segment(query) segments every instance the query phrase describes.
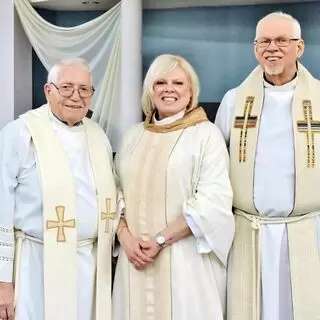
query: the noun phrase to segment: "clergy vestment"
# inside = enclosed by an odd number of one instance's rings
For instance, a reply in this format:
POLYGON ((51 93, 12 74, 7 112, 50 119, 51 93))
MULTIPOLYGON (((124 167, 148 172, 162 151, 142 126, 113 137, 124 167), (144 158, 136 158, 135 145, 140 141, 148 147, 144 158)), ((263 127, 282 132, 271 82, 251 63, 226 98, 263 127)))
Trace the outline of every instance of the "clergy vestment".
POLYGON ((79 126, 69 127, 56 118, 51 112, 48 105, 28 112, 6 126, 0 133, 0 168, 1 172, 0 189, 0 267, 0 281, 14 282, 15 292, 16 320, 106 320, 111 319, 111 248, 116 226, 116 191, 112 170, 112 154, 109 142, 102 129, 91 120, 85 118, 79 126))
POLYGON ((281 86, 274 86, 264 81, 262 69, 258 66, 240 86, 227 92, 221 103, 215 122, 221 130, 229 145, 231 163, 230 172, 234 195, 234 210, 236 221, 236 230, 234 242, 229 258, 228 273, 228 320, 311 320, 320 319, 320 297, 317 293, 320 283, 319 273, 320 267, 319 252, 320 210, 320 199, 316 191, 320 178, 320 165, 318 156, 320 149, 320 136, 318 136, 320 124, 319 81, 313 78, 303 66, 298 64, 297 76, 290 82, 281 86))
POLYGON ((116 159, 116 165, 124 195, 125 205, 125 218, 132 235, 147 240, 154 236, 183 213, 194 234, 162 249, 152 265, 141 271, 137 271, 128 260, 124 250, 120 249, 114 284, 113 301, 113 320, 178 320, 209 319, 222 320, 225 306, 226 282, 226 263, 234 232, 234 223, 231 210, 232 192, 228 175, 228 156, 220 131, 211 123, 206 121, 184 128, 177 126, 177 130, 169 131, 163 129, 184 116, 183 112, 164 119, 157 124, 162 132, 147 130, 140 124, 128 131, 116 159))

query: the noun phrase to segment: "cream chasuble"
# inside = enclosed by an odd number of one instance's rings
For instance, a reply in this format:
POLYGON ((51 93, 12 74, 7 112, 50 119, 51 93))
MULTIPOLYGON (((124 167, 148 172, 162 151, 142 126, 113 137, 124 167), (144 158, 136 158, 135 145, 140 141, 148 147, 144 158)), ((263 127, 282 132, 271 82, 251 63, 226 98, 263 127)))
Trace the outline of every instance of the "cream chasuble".
MULTIPOLYGON (((87 139, 87 146, 96 184, 99 215, 98 239, 90 239, 77 242, 76 237, 77 219, 74 184, 69 162, 59 141, 52 130, 48 107, 42 107, 24 114, 23 118, 30 132, 36 150, 38 167, 41 178, 43 198, 44 234, 43 233, 45 317, 46 320, 74 320, 81 319, 81 315, 77 315, 76 256, 77 246, 84 246, 93 242, 97 241, 96 295, 95 299, 96 303, 94 319, 99 320, 111 319, 111 251, 113 236, 116 229, 115 221, 116 199, 116 192, 112 170, 106 149, 104 133, 98 125, 88 119, 82 119, 87 139)), ((16 254, 16 263, 19 262, 19 252, 20 238, 18 234, 16 254)), ((19 279, 15 278, 16 288, 19 288, 19 279)))
POLYGON ((320 305, 318 296, 314 293, 320 285, 320 262, 317 244, 316 218, 319 214, 320 201, 317 191, 320 164, 316 154, 320 149, 320 138, 318 134, 320 126, 320 103, 316 96, 320 89, 319 81, 313 78, 303 66, 298 64, 297 82, 292 103, 292 112, 295 148, 295 158, 296 178, 294 211, 287 217, 267 217, 259 215, 254 205, 253 194, 254 168, 257 142, 263 102, 263 70, 258 66, 241 85, 236 91, 234 118, 231 134, 230 146, 231 168, 231 178, 234 190, 234 203, 236 219, 236 232, 231 256, 229 262, 231 285, 227 290, 232 290, 233 299, 228 301, 228 319, 243 320, 260 320, 261 282, 261 234, 260 229, 262 224, 287 224, 294 320, 316 319, 320 318, 320 305))

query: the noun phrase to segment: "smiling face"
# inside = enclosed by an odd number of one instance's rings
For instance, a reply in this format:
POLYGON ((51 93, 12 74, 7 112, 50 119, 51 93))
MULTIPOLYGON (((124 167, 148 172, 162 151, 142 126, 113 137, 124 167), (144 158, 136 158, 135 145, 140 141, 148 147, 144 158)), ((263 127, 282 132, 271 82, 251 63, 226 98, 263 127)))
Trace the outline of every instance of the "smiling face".
POLYGON ((265 72, 267 79, 275 84, 280 85, 291 81, 296 71, 296 61, 303 54, 304 48, 304 44, 303 40, 290 40, 288 46, 282 47, 277 45, 274 40, 278 38, 289 39, 295 39, 300 37, 295 34, 294 24, 292 20, 281 18, 276 19, 268 19, 262 22, 257 30, 256 40, 264 38, 269 39, 273 39, 268 47, 261 47, 258 42, 255 45, 255 55, 260 65, 261 65, 265 72))
POLYGON ((155 81, 153 86, 153 90, 152 101, 156 109, 158 110, 159 118, 162 119, 176 114, 183 110, 185 110, 190 102, 191 98, 191 89, 190 82, 185 72, 180 67, 176 67, 175 69, 171 71, 163 77, 155 81))
POLYGON ((83 98, 79 96, 79 91, 75 89, 71 97, 64 97, 59 94, 58 88, 62 86, 72 86, 77 89, 82 88, 92 88, 91 76, 90 72, 86 71, 82 65, 61 65, 57 77, 53 83, 47 83, 44 88, 46 97, 52 111, 57 117, 71 126, 80 121, 84 118, 91 104, 92 97, 83 98))

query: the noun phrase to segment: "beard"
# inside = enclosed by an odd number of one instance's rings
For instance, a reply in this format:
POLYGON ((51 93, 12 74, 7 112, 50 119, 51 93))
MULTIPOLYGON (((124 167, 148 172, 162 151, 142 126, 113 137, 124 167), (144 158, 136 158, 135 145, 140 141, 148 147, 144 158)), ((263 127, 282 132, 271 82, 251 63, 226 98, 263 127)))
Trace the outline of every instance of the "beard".
POLYGON ((272 67, 268 66, 265 66, 265 72, 270 75, 273 76, 278 75, 282 73, 284 68, 282 64, 281 66, 276 66, 272 67))

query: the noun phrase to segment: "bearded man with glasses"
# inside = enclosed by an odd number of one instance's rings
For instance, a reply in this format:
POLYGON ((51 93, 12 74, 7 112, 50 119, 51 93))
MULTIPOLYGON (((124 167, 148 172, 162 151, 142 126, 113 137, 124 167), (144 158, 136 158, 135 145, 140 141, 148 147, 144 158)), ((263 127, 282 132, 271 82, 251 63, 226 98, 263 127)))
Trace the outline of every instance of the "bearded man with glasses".
POLYGON ((49 71, 47 83, 44 89, 48 104, 24 114, 0 131, 0 266, 0 319, 33 320, 111 320, 111 251, 113 239, 117 225, 116 210, 116 188, 113 175, 111 146, 103 130, 93 121, 85 117, 90 107, 94 91, 89 63, 82 59, 76 58, 59 62, 49 71))
POLYGON ((301 38, 301 29, 298 21, 291 16, 281 12, 274 12, 258 21, 253 48, 259 64, 240 86, 227 92, 222 101, 218 111, 215 124, 221 129, 230 150, 230 172, 234 195, 233 205, 236 223, 236 231, 232 249, 229 258, 228 281, 228 320, 313 320, 320 319, 320 261, 319 257, 320 221, 320 199, 318 189, 320 177, 320 84, 298 61, 304 51, 304 42, 301 38))

